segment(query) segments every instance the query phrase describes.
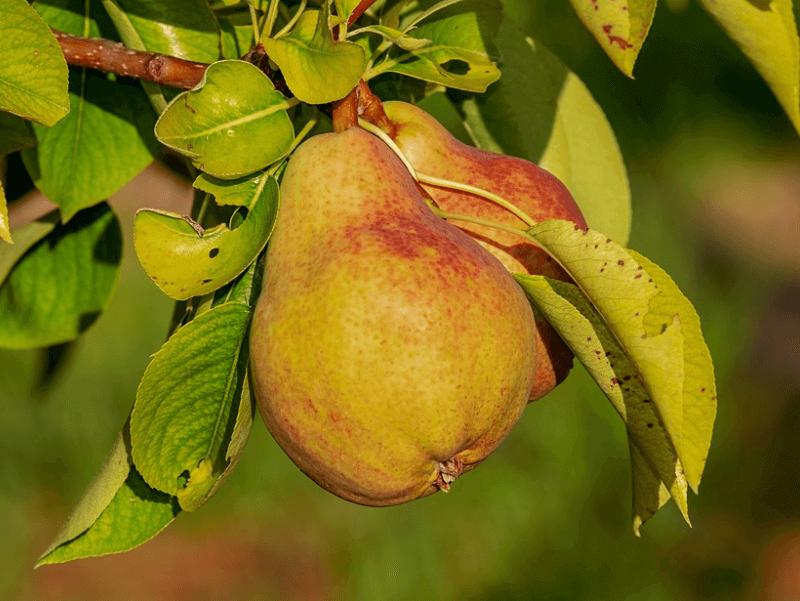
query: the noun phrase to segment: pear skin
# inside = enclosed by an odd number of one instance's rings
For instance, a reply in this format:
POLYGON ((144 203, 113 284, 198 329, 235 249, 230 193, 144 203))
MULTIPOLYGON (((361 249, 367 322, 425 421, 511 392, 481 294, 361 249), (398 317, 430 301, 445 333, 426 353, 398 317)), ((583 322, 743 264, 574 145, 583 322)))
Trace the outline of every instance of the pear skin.
POLYGON ((345 499, 365 505, 395 505, 448 488, 451 481, 486 458, 510 431, 526 405, 536 358, 536 331, 532 310, 523 292, 498 260, 458 229, 433 214, 402 163, 382 141, 357 127, 344 132, 318 135, 303 143, 291 157, 281 185, 281 208, 268 249, 264 286, 253 319, 250 342, 252 386, 266 425, 281 447, 302 471, 324 488, 345 499))
MULTIPOLYGON (((553 219, 571 220, 584 229, 586 223, 574 199, 560 180, 531 162, 471 147, 456 139, 430 115, 418 107, 403 102, 394 101, 383 103, 386 114, 396 127, 395 142, 415 169, 425 174, 466 184, 492 192, 515 205, 537 222, 553 219)), ((513 234, 485 226, 459 221, 457 225, 501 261, 510 272, 543 275, 565 281, 571 281, 567 273, 542 250, 513 234)), ((567 376, 572 366, 573 355, 550 325, 539 313, 535 312, 538 334, 537 367, 530 394, 531 402, 546 395, 567 376)), ((466 192, 423 184, 423 188, 443 211, 465 214, 524 230, 528 226, 515 215, 492 201, 466 192)))

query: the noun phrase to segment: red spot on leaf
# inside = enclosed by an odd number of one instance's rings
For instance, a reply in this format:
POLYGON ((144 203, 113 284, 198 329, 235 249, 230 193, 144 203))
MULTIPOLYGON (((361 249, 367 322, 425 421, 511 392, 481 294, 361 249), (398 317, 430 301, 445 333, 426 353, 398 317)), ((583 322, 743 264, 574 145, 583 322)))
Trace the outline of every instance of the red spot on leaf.
POLYGON ((602 27, 604 32, 607 36, 611 45, 617 44, 621 48, 619 49, 625 50, 634 46, 627 41, 627 40, 619 36, 615 36, 610 33, 613 28, 613 25, 607 24, 602 27))

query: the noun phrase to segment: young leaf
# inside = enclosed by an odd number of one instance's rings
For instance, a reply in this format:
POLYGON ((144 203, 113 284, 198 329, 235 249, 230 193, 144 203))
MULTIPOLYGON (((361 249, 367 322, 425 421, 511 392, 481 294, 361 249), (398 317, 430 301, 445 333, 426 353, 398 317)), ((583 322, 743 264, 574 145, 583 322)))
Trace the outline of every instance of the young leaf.
POLYGON ((214 194, 218 204, 243 206, 249 210, 243 224, 232 230, 224 223, 200 233, 198 224, 192 224, 180 215, 154 210, 140 210, 135 217, 134 242, 137 255, 145 271, 166 294, 175 299, 182 300, 210 293, 231 281, 246 269, 264 247, 274 227, 279 203, 279 191, 277 182, 273 176, 263 173, 255 177, 236 181, 214 180, 207 176, 200 176, 195 183, 196 188, 214 194))
POLYGON ((352 42, 334 41, 327 24, 325 14, 318 11, 307 11, 302 14, 291 32, 279 39, 269 38, 262 40, 268 55, 279 66, 289 88, 298 99, 309 104, 322 104, 343 98, 354 88, 363 74, 366 64, 366 56, 362 47, 352 42))
POLYGON ((267 76, 251 63, 235 60, 223 60, 210 66, 196 89, 181 94, 174 99, 156 123, 155 132, 159 141, 192 159, 196 167, 215 177, 232 179, 258 171, 286 155, 294 138, 293 126, 286 111, 292 104, 274 86, 267 76))
MULTIPOLYGON (((665 484, 687 521, 687 486, 679 458, 653 402, 650 389, 671 384, 664 381, 670 378, 681 379, 679 374, 666 374, 653 378, 641 371, 636 362, 641 352, 639 348, 629 349, 619 344, 613 331, 605 322, 609 317, 602 312, 598 312, 575 285, 543 277, 514 274, 534 305, 547 319, 585 367, 625 422, 632 444, 638 447, 658 480, 665 484)), ((647 310, 647 301, 639 301, 635 304, 643 315, 647 310)), ((634 470, 634 491, 639 483, 635 480, 641 476, 634 470)), ((665 357, 665 363, 673 364, 672 357, 665 357)), ((681 333, 675 328, 672 335, 681 333)), ((654 345, 663 347, 657 340, 654 345)))
POLYGON ((494 52, 492 38, 497 27, 500 11, 494 2, 480 4, 470 3, 474 5, 469 11, 460 6, 457 11, 443 9, 435 14, 435 19, 426 22, 418 28, 407 32, 408 37, 431 42, 419 48, 403 51, 389 56, 365 75, 366 80, 384 72, 393 72, 458 89, 483 93, 488 86, 501 76, 492 58, 494 52))
POLYGON ((624 74, 631 77, 634 64, 650 28, 655 12, 656 0, 570 0, 575 11, 606 53, 624 74))
POLYGON ((645 317, 653 303, 660 303, 662 293, 655 282, 625 249, 596 231, 582 230, 569 221, 551 220, 533 227, 527 232, 549 252, 566 270, 603 319, 624 353, 629 358, 634 369, 657 412, 681 461, 686 462, 683 435, 683 342, 679 317, 676 313, 645 317))
POLYGON ((78 213, 67 225, 59 225, 27 251, 15 264, 0 288, 0 346, 19 349, 46 346, 72 340, 91 325, 108 304, 117 281, 121 256, 121 232, 118 220, 109 207, 104 203, 78 213))
POLYGON ((359 33, 368 32, 377 34, 396 45, 401 49, 411 51, 420 49, 430 44, 430 40, 416 38, 412 37, 401 31, 381 25, 371 25, 349 33, 348 37, 359 33))
POLYGON ((252 310, 247 304, 229 302, 210 309, 179 329, 154 356, 141 381, 131 419, 132 454, 135 464, 150 486, 177 497, 183 509, 194 510, 207 498, 217 479, 226 467, 229 443, 238 411, 235 401, 240 398, 248 359, 247 332, 252 310))
POLYGON ((70 109, 67 93, 67 65, 58 43, 43 20, 25 0, 0 0, 0 13, 4 17, 0 21, 0 110, 9 111, 24 118, 34 120, 45 125, 53 125, 66 115, 70 109))
POLYGON ((645 322, 653 322, 656 327, 674 314, 679 314, 684 343, 683 432, 683 458, 687 481, 697 494, 710 446, 715 418, 717 401, 713 365, 709 351, 703 337, 699 318, 693 306, 665 271, 645 257, 629 249, 630 255, 640 264, 657 285, 661 292, 659 304, 651 303, 645 322))
POLYGON ((754 0, 698 0, 703 7, 737 45, 759 72, 775 95, 796 129, 800 134, 800 45, 791 0, 758 1, 754 0))
POLYGON ((625 166, 614 134, 603 112, 583 83, 551 52, 528 38, 507 18, 499 26, 496 42, 503 57, 502 65, 503 77, 485 94, 464 102, 467 123, 480 147, 523 158, 538 164, 558 177, 572 193, 589 225, 621 244, 627 243, 631 221, 630 191, 625 166))
POLYGON ((36 145, 36 140, 31 131, 26 120, 6 112, 0 112, 0 156, 10 154, 36 145))
POLYGON ((70 515, 55 539, 39 559, 37 566, 59 563, 81 558, 98 556, 130 550, 152 538, 171 522, 180 510, 174 498, 149 488, 131 463, 129 444, 126 424, 113 446, 106 461, 70 515))
POLYGON ((62 221, 66 222, 80 210, 98 203, 112 195, 152 162, 156 147, 152 134, 152 128, 155 120, 152 110, 140 89, 110 81, 103 77, 72 71, 70 75, 70 114, 50 128, 36 124, 32 127, 38 143, 36 148, 24 150, 22 156, 25 166, 38 189, 61 208, 62 221))

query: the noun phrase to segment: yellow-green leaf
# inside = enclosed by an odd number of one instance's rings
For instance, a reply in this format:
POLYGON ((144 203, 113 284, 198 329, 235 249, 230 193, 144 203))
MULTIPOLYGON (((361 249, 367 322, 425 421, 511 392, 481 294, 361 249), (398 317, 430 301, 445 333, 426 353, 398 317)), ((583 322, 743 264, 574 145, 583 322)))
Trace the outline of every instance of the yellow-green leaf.
POLYGON ((648 520, 670 499, 670 492, 654 473, 639 449, 630 441, 629 445, 632 473, 632 481, 633 529, 636 536, 640 536, 640 528, 648 520))
POLYGON ((652 23, 657 0, 570 0, 574 9, 586 27, 594 36, 605 52, 625 75, 631 77, 634 64, 652 23))
POLYGON ((334 41, 325 21, 319 11, 306 11, 299 19, 293 30, 283 37, 277 39, 269 38, 261 41, 271 59, 279 66, 289 88, 296 97, 305 103, 318 104, 330 102, 343 98, 358 84, 366 66, 366 54, 361 46, 352 42, 334 41))
POLYGON ((70 105, 67 93, 67 65, 58 43, 44 21, 25 0, 0 0, 0 99, 0 110, 4 110, 49 126, 54 124, 69 112, 70 105))
MULTIPOLYGON (((514 274, 534 305, 553 326, 604 393, 625 422, 631 443, 638 447, 657 481, 664 482, 688 523, 687 487, 680 460, 651 395, 653 388, 670 385, 669 379, 680 379, 680 374, 654 374, 641 369, 639 363, 651 356, 671 351, 670 347, 657 338, 641 339, 633 348, 620 343, 614 330, 625 329, 616 316, 598 311, 575 285, 543 277, 514 274)), ((641 314, 646 313, 647 299, 626 298, 628 307, 638 307, 641 314)), ((680 328, 674 327, 667 336, 680 336, 680 328)), ((664 363, 675 364, 673 357, 665 356, 664 363)), ((639 476, 634 468, 634 491, 639 476)))
POLYGON ((797 130, 800 134, 800 43, 793 13, 792 0, 699 0, 699 2, 749 59, 770 87, 797 130))
POLYGON ((682 458, 687 480, 692 489, 697 493, 710 446, 717 405, 713 365, 709 351, 702 334, 699 317, 691 303, 682 293, 666 272, 647 258, 633 251, 628 252, 641 265, 657 285, 661 293, 658 298, 659 303, 651 303, 649 312, 645 317, 646 327, 651 321, 657 329, 670 315, 679 314, 684 343, 683 435, 682 458))

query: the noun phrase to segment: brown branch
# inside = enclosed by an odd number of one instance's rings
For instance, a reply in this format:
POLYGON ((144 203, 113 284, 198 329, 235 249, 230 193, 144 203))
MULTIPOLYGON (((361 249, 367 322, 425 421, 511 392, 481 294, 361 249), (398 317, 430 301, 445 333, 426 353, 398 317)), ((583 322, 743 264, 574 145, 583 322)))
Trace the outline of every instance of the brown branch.
POLYGON ((348 19, 347 24, 348 27, 354 23, 357 19, 363 15, 363 13, 377 0, 362 0, 356 7, 353 11, 348 19))
POLYGON ((57 39, 68 64, 136 78, 155 83, 183 89, 192 89, 200 82, 209 65, 151 52, 131 50, 120 43, 100 38, 85 38, 72 35, 53 29, 53 33, 57 39))

